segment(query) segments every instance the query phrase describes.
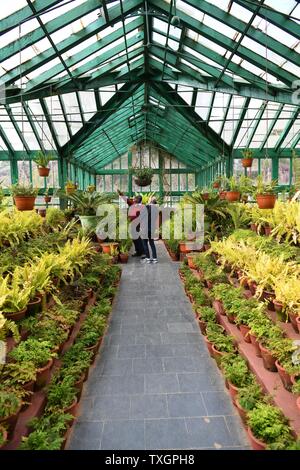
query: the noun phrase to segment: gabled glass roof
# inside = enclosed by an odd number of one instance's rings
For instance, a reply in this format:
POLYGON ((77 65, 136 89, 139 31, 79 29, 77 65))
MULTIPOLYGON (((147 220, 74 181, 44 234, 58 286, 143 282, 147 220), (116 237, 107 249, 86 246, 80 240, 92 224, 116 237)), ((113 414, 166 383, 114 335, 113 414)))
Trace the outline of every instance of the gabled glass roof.
POLYGON ((0 17, 0 86, 5 87, 6 99, 0 106, 0 152, 31 152, 38 149, 53 150, 66 157, 72 155, 76 162, 82 161, 96 169, 104 166, 139 140, 153 140, 165 147, 178 158, 193 166, 202 166, 223 154, 229 155, 233 148, 249 147, 263 153, 271 148, 280 154, 285 149, 300 147, 300 127, 299 104, 294 93, 300 73, 300 6, 298 1, 291 0, 172 0, 15 0, 1 4, 0 17), (180 24, 174 27, 170 20, 176 14, 180 19, 180 24), (96 137, 98 149, 93 148, 96 137))

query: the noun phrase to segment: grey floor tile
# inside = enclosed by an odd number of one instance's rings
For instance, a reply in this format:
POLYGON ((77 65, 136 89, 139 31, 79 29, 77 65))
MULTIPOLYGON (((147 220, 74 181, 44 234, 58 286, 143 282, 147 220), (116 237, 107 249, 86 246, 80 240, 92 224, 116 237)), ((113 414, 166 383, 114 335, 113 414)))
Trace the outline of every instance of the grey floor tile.
POLYGON ((121 358, 132 358, 145 357, 146 346, 144 345, 120 345, 119 348, 118 353, 118 357, 121 358))
POLYGON ((178 379, 176 374, 169 374, 164 373, 160 374, 151 374, 145 375, 145 393, 174 393, 179 392, 179 384, 178 379))
POLYGON ((171 394, 167 396, 169 413, 170 413, 170 417, 194 417, 205 416, 206 412, 201 394, 191 393, 180 393, 178 394, 171 394))
POLYGON ((94 420, 98 421, 100 420, 123 419, 129 419, 130 415, 130 398, 128 395, 122 396, 114 396, 100 395, 94 399, 93 403, 93 407, 88 416, 89 420, 94 420))
POLYGON ((246 431, 245 431, 243 427, 241 427, 241 422, 240 418, 237 413, 236 415, 229 416, 225 416, 225 421, 229 430, 230 433, 236 445, 250 448, 249 442, 246 431))
MULTIPOLYGON (((107 360, 103 362, 103 366, 101 370, 99 375, 107 375, 111 376, 113 375, 120 376, 129 375, 133 374, 132 363, 133 360, 131 358, 125 359, 113 358, 107 360)), ((96 370, 95 375, 97 372, 96 370)))
POLYGON ((174 354, 172 345, 146 345, 146 357, 172 357, 174 354))
POLYGON ((153 395, 136 395, 131 397, 131 402, 130 417, 134 419, 164 418, 168 418, 168 413, 167 400, 166 395, 161 394, 153 395))
POLYGON ((138 333, 136 336, 136 344, 153 345, 157 345, 161 344, 161 341, 160 334, 156 332, 152 333, 148 332, 146 333, 138 333))
MULTIPOLYGON (((189 392, 193 393, 207 391, 215 391, 219 389, 212 383, 209 376, 205 373, 182 373, 178 374, 178 378, 181 392, 189 392)), ((222 387, 222 391, 223 389, 225 387, 222 387)))
POLYGON ((81 422, 77 421, 74 426, 67 446, 67 450, 99 450, 102 436, 103 428, 103 422, 81 422))
POLYGON ((134 334, 111 334, 110 337, 110 344, 113 345, 135 345, 136 343, 136 335, 134 334))
POLYGON ((176 356, 168 358, 163 358, 164 370, 167 372, 176 372, 180 373, 185 372, 198 372, 205 371, 205 365, 198 360, 193 356, 182 357, 180 356, 176 356))
POLYGON ((189 448, 188 437, 185 421, 184 419, 160 419, 156 420, 145 420, 145 433, 146 449, 171 449, 185 449, 189 448))
POLYGON ((103 436, 101 442, 101 450, 145 450, 144 425, 144 420, 122 420, 118 421, 116 420, 114 421, 105 421, 104 426, 103 432, 103 436))
POLYGON ((163 365, 162 358, 154 356, 153 357, 151 356, 152 357, 141 358, 137 358, 133 359, 133 374, 143 374, 162 373, 164 370, 163 365))
POLYGON ((190 333, 195 332, 197 331, 196 326, 198 329, 198 326, 193 324, 194 323, 188 323, 185 321, 181 321, 183 322, 176 322, 168 323, 168 329, 170 333, 190 333))
POLYGON ((202 392, 202 394, 207 412, 209 416, 230 415, 235 414, 235 410, 228 393, 220 391, 210 391, 206 392, 202 392))
POLYGON ((143 375, 127 375, 123 376, 101 376, 98 382, 93 383, 94 391, 94 395, 119 395, 140 394, 144 393, 144 379, 143 375))
POLYGON ((208 447, 217 448, 221 448, 227 446, 231 446, 236 444, 235 440, 229 431, 225 421, 224 417, 207 417, 202 418, 186 418, 187 430, 188 428, 189 441, 194 448, 199 448, 199 449, 208 447))

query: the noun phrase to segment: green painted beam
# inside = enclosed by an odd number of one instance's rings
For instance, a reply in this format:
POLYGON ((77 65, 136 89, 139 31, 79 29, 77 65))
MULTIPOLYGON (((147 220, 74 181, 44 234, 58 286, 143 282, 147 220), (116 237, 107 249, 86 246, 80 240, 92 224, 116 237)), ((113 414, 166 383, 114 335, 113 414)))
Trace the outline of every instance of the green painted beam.
POLYGON ((8 105, 4 105, 6 110, 13 125, 16 132, 17 132, 19 139, 20 139, 27 154, 29 154, 30 150, 25 137, 26 137, 23 133, 22 126, 22 122, 20 128, 19 125, 16 120, 12 109, 8 105))
POLYGON ((250 98, 247 98, 244 104, 243 109, 240 115, 239 121, 234 131, 231 143, 231 147, 233 148, 235 146, 236 140, 240 131, 243 122, 247 112, 250 102, 250 98))
MULTIPOLYGON (((99 9, 99 0, 90 0, 76 7, 48 22, 44 24, 49 34, 53 34, 60 29, 68 25, 86 15, 98 9, 99 9)), ((45 37, 45 33, 41 27, 38 27, 30 32, 23 35, 2 48, 1 51, 1 60, 4 61, 16 54, 20 54, 20 51, 33 45, 45 37)), ((40 13, 42 12, 36 8, 36 0, 34 4, 37 11, 40 13)), ((45 3, 54 3, 54 1, 45 3)), ((22 25, 21 30, 22 32, 22 25)))
POLYGON ((275 115, 273 120, 272 120, 267 133, 259 148, 259 151, 262 151, 266 144, 266 143, 268 140, 281 113, 284 107, 283 103, 278 109, 275 115))
MULTIPOLYGON (((261 10, 260 16, 267 19, 268 21, 289 34, 293 36, 300 41, 300 36, 299 25, 298 23, 290 19, 283 13, 279 11, 274 9, 267 5, 262 5, 261 10)), ((248 1, 240 0, 234 0, 243 7, 253 12, 255 10, 255 6, 248 1)))
MULTIPOLYGON (((106 23, 105 19, 101 17, 74 35, 68 37, 56 45, 60 53, 63 54, 83 42, 83 41, 88 39, 117 22, 121 20, 121 13, 120 8, 118 5, 111 8, 110 13, 110 24, 106 23)), ((47 49, 47 50, 26 62, 22 66, 22 74, 25 75, 30 73, 49 62, 51 60, 56 58, 56 51, 52 48, 47 49)), ((4 77, 0 80, 0 83, 8 85, 12 83, 19 78, 20 72, 18 64, 18 66, 6 73, 4 77)), ((124 10, 126 14, 130 14, 138 9, 142 2, 139 0, 127 0, 124 10)))
POLYGON ((37 129, 38 122, 36 126, 36 124, 33 119, 34 117, 30 107, 27 102, 23 102, 23 107, 27 118, 32 130, 35 137, 42 151, 45 152, 45 148, 43 142, 42 138, 41 140, 38 130, 37 129))
MULTIPOLYGON (((211 17, 241 33, 243 33, 247 27, 247 23, 212 4, 207 2, 204 0, 184 0, 190 5, 211 17)), ((252 26, 248 29, 247 36, 265 47, 266 43, 267 43, 270 50, 278 54, 284 58, 289 58, 289 60, 299 66, 300 64, 300 58, 299 54, 283 44, 280 40, 276 40, 268 35, 252 26)), ((164 5, 164 10, 166 2, 162 0, 152 0, 153 5, 157 6, 157 3, 164 5)), ((198 22, 199 26, 202 23, 198 22)), ((179 14, 182 15, 181 10, 179 14)), ((246 4, 249 4, 248 0, 246 4)), ((256 2, 254 6, 258 4, 256 2)))
POLYGON ((40 99, 39 101, 46 119, 51 135, 54 144, 58 152, 59 153, 60 153, 60 149, 61 147, 57 137, 56 130, 54 126, 50 117, 50 113, 48 107, 46 103, 43 99, 40 99))
POLYGON ((59 94, 58 98, 62 111, 64 119, 64 120, 67 130, 69 136, 69 140, 72 136, 72 133, 71 128, 66 112, 66 110, 64 102, 61 96, 59 94))
POLYGON ((299 116, 300 108, 297 108, 294 112, 291 119, 288 122, 284 130, 277 141, 275 146, 275 150, 278 151, 282 145, 287 135, 291 129, 298 117, 299 116))
POLYGON ((61 151, 63 156, 71 153, 85 140, 93 133, 93 131, 103 124, 111 115, 111 108, 117 108, 121 106, 124 102, 129 97, 138 89, 140 85, 134 84, 125 84, 101 109, 101 110, 94 115, 77 133, 67 144, 62 147, 61 151))

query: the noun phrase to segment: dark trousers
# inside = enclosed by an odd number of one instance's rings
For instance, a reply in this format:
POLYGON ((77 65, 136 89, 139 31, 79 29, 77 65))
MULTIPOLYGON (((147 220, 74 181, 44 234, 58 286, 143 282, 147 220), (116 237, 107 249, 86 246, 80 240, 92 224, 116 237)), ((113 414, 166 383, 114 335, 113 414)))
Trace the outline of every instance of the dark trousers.
POLYGON ((155 259, 157 258, 157 254, 155 244, 154 239, 150 238, 146 239, 143 239, 144 250, 146 257, 146 258, 150 259, 149 245, 147 244, 150 244, 153 259, 155 259))
POLYGON ((144 253, 144 246, 142 241, 140 237, 138 239, 134 239, 133 241, 135 248, 135 252, 139 255, 143 255, 144 253))

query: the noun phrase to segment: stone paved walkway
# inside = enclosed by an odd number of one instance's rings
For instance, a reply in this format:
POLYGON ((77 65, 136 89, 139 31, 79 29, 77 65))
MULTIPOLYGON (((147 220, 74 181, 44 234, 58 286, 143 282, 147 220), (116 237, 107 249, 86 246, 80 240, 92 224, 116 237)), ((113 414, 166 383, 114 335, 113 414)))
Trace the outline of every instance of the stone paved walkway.
POLYGON ((178 274, 178 264, 171 261, 162 243, 158 243, 159 264, 155 265, 144 265, 134 258, 124 267, 118 294, 115 300, 110 327, 94 366, 91 370, 82 395, 79 417, 73 429, 68 448, 73 449, 105 450, 170 449, 248 449, 249 445, 243 428, 225 387, 223 379, 215 363, 209 356, 178 274))

